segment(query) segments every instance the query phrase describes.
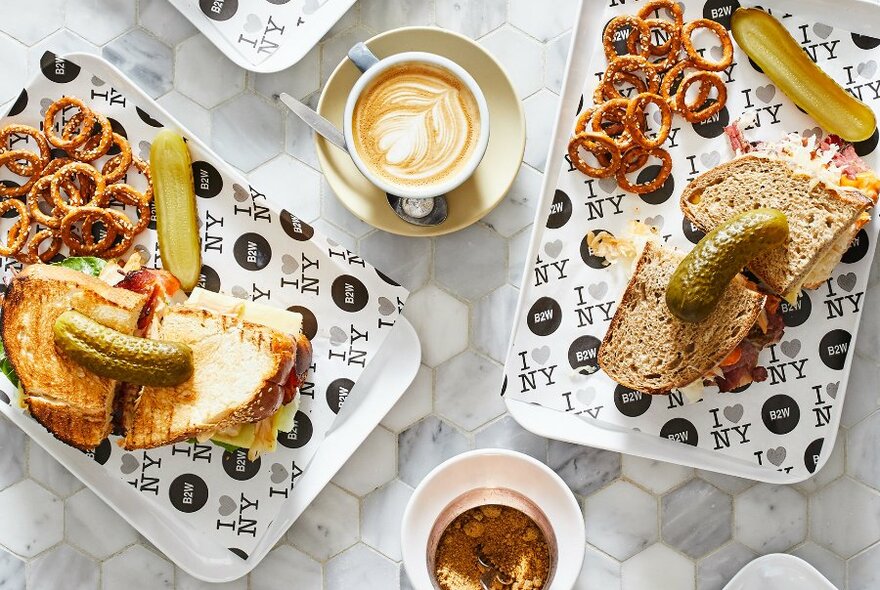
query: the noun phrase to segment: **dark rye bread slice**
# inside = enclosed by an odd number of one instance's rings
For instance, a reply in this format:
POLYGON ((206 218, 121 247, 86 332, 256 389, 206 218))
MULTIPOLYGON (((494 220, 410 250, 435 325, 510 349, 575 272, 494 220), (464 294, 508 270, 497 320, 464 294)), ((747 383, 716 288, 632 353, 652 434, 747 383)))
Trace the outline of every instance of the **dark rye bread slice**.
POLYGON ((631 280, 623 294, 598 353, 598 363, 608 376, 625 387, 649 394, 662 394, 690 384, 704 376, 722 361, 748 334, 764 305, 765 296, 748 288, 745 279, 740 275, 729 285, 717 307, 708 318, 698 323, 686 323, 675 317, 665 303, 665 293, 671 276, 685 255, 675 250, 649 242, 638 261, 631 280))
MULTIPOLYGON (((739 213, 761 207, 777 208, 788 216, 790 235, 785 245, 760 257, 748 265, 748 269, 777 294, 785 296, 803 284, 811 270, 832 248, 835 242, 852 234, 853 224, 871 204, 867 198, 853 191, 837 191, 805 174, 798 172, 784 161, 755 155, 746 155, 719 166, 697 177, 683 191, 680 204, 685 216, 702 230, 708 232, 739 213)), ((814 288, 828 277, 811 277, 806 287, 814 288)))

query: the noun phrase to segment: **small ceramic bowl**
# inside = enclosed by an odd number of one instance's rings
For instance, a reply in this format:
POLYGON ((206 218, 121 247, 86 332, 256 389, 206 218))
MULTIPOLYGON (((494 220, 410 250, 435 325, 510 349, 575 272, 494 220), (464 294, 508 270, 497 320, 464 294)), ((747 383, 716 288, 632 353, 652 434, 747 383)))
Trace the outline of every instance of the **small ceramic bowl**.
POLYGON ((530 517, 543 532, 551 551, 551 574, 545 590, 571 590, 579 574, 584 557, 585 535, 583 515, 575 497, 559 476, 542 463, 524 454, 503 449, 482 449, 461 454, 446 461, 426 476, 416 489, 405 510, 401 530, 403 562, 415 590, 437 590, 438 586, 433 575, 436 547, 445 528, 459 515, 471 508, 485 504, 502 504, 518 509, 530 517))

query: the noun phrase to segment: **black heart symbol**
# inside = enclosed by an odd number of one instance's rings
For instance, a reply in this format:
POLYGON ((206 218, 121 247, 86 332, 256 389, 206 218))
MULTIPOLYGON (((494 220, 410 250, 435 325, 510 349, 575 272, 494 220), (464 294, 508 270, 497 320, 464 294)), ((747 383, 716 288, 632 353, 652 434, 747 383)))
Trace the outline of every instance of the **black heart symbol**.
POLYGON ((786 457, 787 453, 786 449, 781 446, 773 449, 772 448, 767 450, 767 457, 770 462, 777 467, 781 465, 784 461, 786 457))
POLYGON ((840 288, 848 292, 851 292, 855 286, 857 281, 857 277, 855 273, 850 272, 841 275, 837 277, 837 283, 840 288))
POLYGON ((790 341, 784 341, 780 344, 780 348, 783 354, 784 354, 790 358, 795 358, 798 354, 801 348, 801 343, 798 339, 794 339, 790 341))
POLYGON ((744 407, 740 404, 736 404, 732 406, 728 406, 724 408, 723 413, 726 418, 732 422, 738 423, 742 417, 744 413, 744 407))
POLYGON ((833 399, 835 399, 838 392, 839 386, 839 382, 833 382, 826 385, 826 391, 827 395, 833 399))

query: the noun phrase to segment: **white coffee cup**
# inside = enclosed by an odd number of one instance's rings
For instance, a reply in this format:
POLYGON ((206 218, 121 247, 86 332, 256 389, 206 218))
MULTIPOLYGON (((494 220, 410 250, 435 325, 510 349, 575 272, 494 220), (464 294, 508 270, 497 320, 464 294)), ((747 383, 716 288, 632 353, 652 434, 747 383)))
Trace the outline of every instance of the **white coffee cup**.
POLYGON ((350 49, 348 56, 363 73, 353 87, 346 102, 343 123, 343 131, 350 156, 357 167, 368 180, 386 193, 406 198, 431 198, 451 192, 471 177, 485 154, 489 136, 489 115, 487 102, 480 88, 471 75, 460 66, 447 58, 426 52, 407 52, 395 54, 380 60, 361 42, 350 49), (358 99, 376 78, 391 68, 407 63, 428 65, 444 70, 459 80, 470 92, 475 100, 480 117, 478 134, 473 148, 466 160, 453 174, 437 181, 419 185, 398 184, 374 172, 359 151, 354 135, 353 120, 358 99))

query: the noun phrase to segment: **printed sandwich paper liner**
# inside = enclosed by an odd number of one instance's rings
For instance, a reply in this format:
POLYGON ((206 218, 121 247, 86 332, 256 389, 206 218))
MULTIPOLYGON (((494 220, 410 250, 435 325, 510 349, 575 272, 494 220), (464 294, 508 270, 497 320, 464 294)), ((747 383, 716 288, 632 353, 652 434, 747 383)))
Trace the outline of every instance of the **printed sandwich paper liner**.
MULTIPOLYGON (((563 412, 584 414, 615 429, 636 430, 719 453, 805 479, 831 453, 831 444, 842 407, 859 319, 865 307, 866 290, 878 227, 876 207, 873 222, 861 230, 831 278, 818 289, 804 292, 794 306, 783 304, 786 328, 781 342, 761 352, 759 363, 769 371, 769 378, 738 393, 722 393, 707 387, 700 402, 692 403, 678 390, 667 396, 651 396, 620 387, 599 369, 596 354, 628 280, 629 263, 611 264, 589 252, 586 234, 602 230, 625 236, 627 223, 634 218, 658 229, 667 244, 688 252, 703 235, 684 218, 678 204, 681 191, 692 178, 734 157, 722 128, 746 110, 754 112, 754 127, 746 132, 749 139, 773 140, 794 131, 819 137, 824 132, 761 73, 735 44, 734 64, 721 74, 727 84, 728 104, 716 117, 702 124, 689 124, 677 113, 665 147, 673 158, 672 176, 658 191, 641 196, 622 192, 613 179, 591 179, 569 165, 567 158, 562 164, 549 212, 544 210, 545 227, 536 227, 538 252, 526 267, 520 316, 515 319, 514 335, 505 370, 504 395, 563 412)), ((806 51, 830 76, 877 111, 880 107, 880 79, 875 58, 880 41, 786 14, 774 13, 806 51)), ((737 0, 685 1, 685 21, 706 17, 728 26, 737 0)), ((600 39, 596 39, 583 89, 587 106, 606 63, 600 39)), ((880 168, 877 131, 856 149, 873 169, 880 168)), ((618 15, 634 13, 640 5, 611 0, 603 7, 602 23, 618 15)), ((697 45, 720 57, 717 38, 704 31, 697 34, 697 45)), ((655 131, 659 122, 649 117, 648 125, 655 131)))
POLYGON ((326 32, 352 4, 354 0, 267 0, 256 2, 245 0, 170 0, 180 9, 198 16, 197 27, 214 29, 221 38, 225 39, 246 62, 254 66, 259 65, 278 51, 300 51, 303 55, 311 47, 315 45, 326 32))
MULTIPOLYGON (((194 138, 189 138, 199 212, 203 262, 201 287, 303 314, 305 334, 312 340, 315 361, 301 390, 301 404, 293 431, 279 434, 277 451, 249 462, 245 452, 230 453, 208 442, 201 444, 182 443, 144 451, 126 451, 117 445, 118 437, 107 439, 90 455, 110 473, 137 489, 142 496, 243 557, 251 552, 287 497, 295 494, 297 481, 313 456, 347 396, 368 363, 374 358, 402 310, 408 292, 344 247, 318 233, 295 216, 296 202, 302 197, 293 186, 289 194, 266 195, 209 152, 194 138)), ((64 95, 77 96, 110 119, 116 132, 126 135, 134 153, 148 159, 151 139, 166 122, 166 114, 154 105, 140 105, 82 66, 47 53, 42 61, 41 72, 21 94, 1 124, 16 122, 37 127, 48 104, 64 95)), ((137 239, 135 247, 152 256, 149 265, 159 264, 154 220, 137 239)), ((20 412, 14 387, 3 378, 0 408, 4 413, 20 412)), ((232 371, 248 371, 247 359, 220 360, 232 371)), ((22 265, 11 259, 3 260, 6 277, 22 265)), ((143 189, 143 179, 130 172, 127 181, 143 189)), ((0 234, 5 235, 11 220, 0 220, 0 234)), ((21 148, 30 138, 14 136, 21 148)), ((5 179, 14 179, 4 167, 5 179)))

